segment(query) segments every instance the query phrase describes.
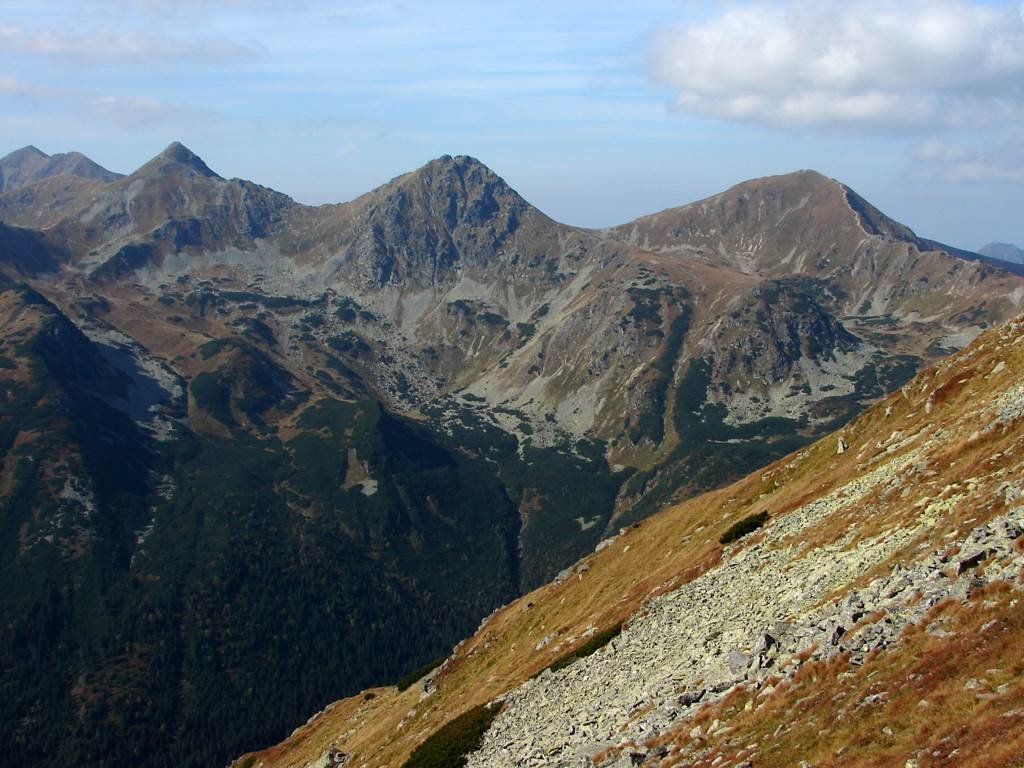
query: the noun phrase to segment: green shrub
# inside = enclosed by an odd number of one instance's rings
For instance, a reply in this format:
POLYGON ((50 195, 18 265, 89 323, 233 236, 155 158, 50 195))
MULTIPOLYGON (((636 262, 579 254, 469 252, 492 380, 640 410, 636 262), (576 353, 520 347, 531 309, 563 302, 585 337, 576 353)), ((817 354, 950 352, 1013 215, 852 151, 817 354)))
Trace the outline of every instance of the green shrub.
POLYGON ((477 316, 484 322, 490 325, 507 325, 508 321, 500 315, 489 311, 485 311, 477 316))
POLYGON ((579 659, 589 656, 606 645, 622 632, 623 622, 619 622, 608 629, 595 635, 579 647, 557 659, 546 668, 554 672, 567 667, 579 659))
POLYGON ((418 681, 423 677, 444 663, 447 657, 442 657, 433 660, 412 671, 400 679, 396 684, 398 691, 402 692, 418 681))
POLYGON ((207 360, 225 349, 235 348, 240 346, 238 339, 230 338, 222 338, 214 339, 203 344, 199 349, 203 360, 207 360))
POLYGON ((194 377, 189 386, 190 391, 197 405, 210 413, 223 424, 233 426, 235 421, 231 411, 230 398, 230 393, 227 385, 219 373, 201 372, 194 377))
POLYGON ((466 765, 466 756, 480 747, 485 733, 501 710, 502 703, 478 705, 448 722, 416 748, 402 768, 460 768, 466 765))
POLYGON ((738 521, 723 533, 719 540, 721 544, 725 545, 735 541, 763 526, 769 517, 767 510, 762 512, 750 515, 738 521))

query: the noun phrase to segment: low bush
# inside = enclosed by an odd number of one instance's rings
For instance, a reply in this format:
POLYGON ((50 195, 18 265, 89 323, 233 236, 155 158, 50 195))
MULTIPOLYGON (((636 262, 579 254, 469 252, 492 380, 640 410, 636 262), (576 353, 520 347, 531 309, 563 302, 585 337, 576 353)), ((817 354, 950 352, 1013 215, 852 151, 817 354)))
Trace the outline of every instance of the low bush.
POLYGON ((486 732, 502 707, 501 702, 476 706, 447 723, 418 746, 404 764, 403 768, 460 768, 466 765, 466 756, 479 748, 486 732))
POLYGON ((444 663, 447 657, 442 657, 433 660, 414 670, 403 677, 396 683, 398 691, 402 692, 417 682, 423 677, 444 663))
POLYGON ((750 515, 738 521, 723 533, 719 540, 721 544, 725 545, 735 541, 763 526, 769 518, 767 510, 762 512, 750 515))

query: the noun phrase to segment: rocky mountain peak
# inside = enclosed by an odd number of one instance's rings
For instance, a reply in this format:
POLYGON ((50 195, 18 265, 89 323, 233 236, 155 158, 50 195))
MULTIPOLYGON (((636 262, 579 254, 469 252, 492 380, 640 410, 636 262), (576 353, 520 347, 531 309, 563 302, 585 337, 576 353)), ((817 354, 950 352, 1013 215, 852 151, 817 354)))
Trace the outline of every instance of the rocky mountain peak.
POLYGON ((26 145, 26 146, 14 151, 10 153, 0 160, 0 162, 6 163, 9 161, 19 161, 28 158, 48 159, 49 156, 33 145, 26 145))
POLYGON ((500 177, 484 163, 474 157, 466 155, 451 156, 446 154, 432 160, 412 173, 429 182, 436 178, 443 178, 449 175, 457 175, 472 184, 485 183, 489 181, 501 181, 500 177))
POLYGON ((722 196, 744 196, 771 199, 799 199, 808 198, 808 202, 821 203, 841 196, 846 188, 839 182, 813 169, 804 169, 784 174, 756 178, 740 182, 724 192, 722 196))
POLYGON ((160 174, 176 170, 181 170, 193 172, 205 177, 217 179, 222 178, 207 166, 203 160, 180 142, 174 141, 159 154, 140 168, 134 175, 160 174))
POLYGON ((534 254, 557 249, 560 226, 528 203, 497 174, 477 159, 466 155, 442 155, 416 169, 395 178, 349 204, 327 211, 330 228, 346 263, 345 272, 356 283, 374 289, 384 284, 412 286, 437 286, 454 278, 456 264, 485 270, 502 267, 501 254, 515 255, 521 248, 534 254))
POLYGON ((508 207, 525 210, 530 205, 499 176, 485 164, 473 157, 464 155, 453 156, 444 155, 431 161, 402 179, 402 189, 412 185, 418 188, 422 196, 431 200, 433 209, 438 210, 438 204, 452 208, 460 208, 469 203, 472 210, 485 218, 489 214, 496 214, 499 208, 508 207), (482 201, 482 205, 472 205, 473 201, 482 201))
POLYGON ((30 181, 49 159, 47 155, 33 145, 28 145, 11 153, 0 159, 0 193, 19 187, 30 181))
POLYGON ((95 179, 107 182, 122 178, 122 174, 110 171, 97 163, 82 153, 77 151, 55 154, 49 158, 44 171, 44 176, 51 176, 63 174, 71 174, 82 178, 95 179))

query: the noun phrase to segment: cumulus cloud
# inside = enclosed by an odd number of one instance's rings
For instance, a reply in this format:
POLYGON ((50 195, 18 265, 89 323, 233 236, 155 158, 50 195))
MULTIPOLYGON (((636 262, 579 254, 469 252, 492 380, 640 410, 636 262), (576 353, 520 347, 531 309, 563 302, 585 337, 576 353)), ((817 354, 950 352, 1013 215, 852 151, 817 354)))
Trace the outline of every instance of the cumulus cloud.
POLYGON ((213 61, 251 55, 252 50, 231 41, 206 39, 186 40, 163 35, 158 36, 138 31, 116 33, 103 31, 87 34, 67 34, 49 30, 30 30, 17 26, 0 26, 0 47, 10 51, 29 54, 55 55, 89 59, 165 59, 213 61))
POLYGON ((700 115, 771 126, 811 128, 823 127, 889 132, 975 127, 982 123, 1001 124, 1024 116, 1024 4, 995 6, 966 0, 868 0, 852 3, 841 0, 790 0, 780 3, 756 1, 726 5, 722 11, 706 19, 667 28, 656 37, 650 64, 654 78, 675 90, 675 104, 682 110, 700 115))

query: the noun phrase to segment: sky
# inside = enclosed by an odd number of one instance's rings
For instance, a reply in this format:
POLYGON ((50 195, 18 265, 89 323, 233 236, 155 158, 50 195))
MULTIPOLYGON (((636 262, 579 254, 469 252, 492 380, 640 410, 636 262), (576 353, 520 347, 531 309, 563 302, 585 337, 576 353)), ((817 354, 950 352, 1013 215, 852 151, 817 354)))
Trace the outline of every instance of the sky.
POLYGON ((30 143, 49 153, 79 150, 113 171, 130 172, 175 140, 183 142, 223 176, 248 178, 311 204, 348 200, 443 153, 475 155, 547 214, 567 223, 598 228, 701 198, 749 178, 812 168, 842 181, 918 234, 972 250, 992 240, 1024 244, 1024 4, 1019 0, 779 1, 551 0, 464 1, 308 0, 0 0, 0 155, 30 143))

